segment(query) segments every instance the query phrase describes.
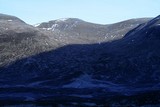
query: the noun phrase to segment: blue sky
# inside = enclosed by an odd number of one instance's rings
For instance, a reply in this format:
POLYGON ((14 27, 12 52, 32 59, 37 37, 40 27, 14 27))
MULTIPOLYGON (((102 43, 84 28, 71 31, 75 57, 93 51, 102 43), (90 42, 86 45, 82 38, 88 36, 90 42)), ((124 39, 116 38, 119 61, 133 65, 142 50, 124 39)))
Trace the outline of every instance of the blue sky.
POLYGON ((147 17, 154 17, 160 14, 160 0, 0 0, 0 13, 2 13, 16 16, 20 18, 26 22, 26 23, 33 24, 61 18, 71 18, 69 17, 75 18, 79 18, 83 20, 96 23, 105 24, 113 23, 128 19, 134 18, 147 17))

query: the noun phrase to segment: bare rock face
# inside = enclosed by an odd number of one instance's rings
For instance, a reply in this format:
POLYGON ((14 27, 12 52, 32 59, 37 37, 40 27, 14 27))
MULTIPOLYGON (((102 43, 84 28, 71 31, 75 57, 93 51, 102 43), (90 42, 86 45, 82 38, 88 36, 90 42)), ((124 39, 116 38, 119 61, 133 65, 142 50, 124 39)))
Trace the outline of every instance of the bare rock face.
POLYGON ((160 49, 159 51, 160 43, 160 16, 153 19, 142 18, 140 19, 133 19, 109 25, 102 25, 86 22, 79 19, 71 18, 50 21, 40 24, 35 27, 27 24, 16 17, 0 14, 0 91, 0 104, 21 104, 33 104, 58 106, 62 105, 79 106, 124 106, 158 105, 160 100, 160 85, 159 87, 160 80, 159 76, 160 72, 160 49))

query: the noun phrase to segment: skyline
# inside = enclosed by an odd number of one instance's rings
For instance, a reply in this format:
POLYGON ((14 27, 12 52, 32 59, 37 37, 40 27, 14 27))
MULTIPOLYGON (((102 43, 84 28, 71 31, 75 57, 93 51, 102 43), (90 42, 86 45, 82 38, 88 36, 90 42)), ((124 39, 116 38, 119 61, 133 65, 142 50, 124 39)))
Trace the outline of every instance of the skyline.
POLYGON ((16 16, 24 21, 29 24, 35 24, 52 20, 54 20, 62 18, 78 18, 89 22, 101 24, 109 24, 119 22, 125 20, 134 18, 155 17, 160 14, 160 8, 159 3, 160 5, 160 0, 153 0, 155 1, 149 0, 133 0, 135 1, 123 0, 119 1, 113 0, 65 0, 33 0, 28 0, 24 1, 20 0, 0 0, 0 5, 1 3, 0 9, 0 13, 16 16))

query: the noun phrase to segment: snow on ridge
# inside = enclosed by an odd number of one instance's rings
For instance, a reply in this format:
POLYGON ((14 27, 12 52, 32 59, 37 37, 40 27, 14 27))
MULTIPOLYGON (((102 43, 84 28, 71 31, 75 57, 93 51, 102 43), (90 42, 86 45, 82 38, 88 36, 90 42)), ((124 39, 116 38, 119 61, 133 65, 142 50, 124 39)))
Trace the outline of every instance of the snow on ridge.
POLYGON ((63 22, 69 19, 70 18, 63 18, 56 20, 56 22, 63 22))
POLYGON ((52 28, 45 28, 48 30, 52 30, 52 28))
POLYGON ((48 31, 53 29, 51 28, 41 28, 41 29, 45 30, 49 30, 48 31))
POLYGON ((50 29, 50 30, 54 31, 56 27, 60 26, 57 24, 53 24, 51 28, 50 29))
POLYGON ((32 26, 37 27, 41 24, 39 23, 32 26))
POLYGON ((54 24, 50 27, 46 28, 41 28, 45 30, 50 30, 54 31, 56 28, 56 27, 60 26, 58 24, 54 24))
POLYGON ((56 26, 60 26, 57 24, 53 24, 52 27, 53 28, 58 27, 56 26))

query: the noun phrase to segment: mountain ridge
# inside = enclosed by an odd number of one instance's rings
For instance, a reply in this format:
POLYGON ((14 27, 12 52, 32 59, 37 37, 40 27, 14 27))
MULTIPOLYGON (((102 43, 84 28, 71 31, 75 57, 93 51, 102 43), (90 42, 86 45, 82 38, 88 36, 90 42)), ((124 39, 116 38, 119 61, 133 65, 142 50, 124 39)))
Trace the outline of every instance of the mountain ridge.
MULTIPOLYGON (((52 22, 57 21, 63 20, 63 21, 68 19, 71 20, 76 20, 89 23, 100 25, 108 25, 120 23, 124 23, 123 22, 135 20, 135 21, 138 20, 136 21, 141 20, 149 20, 153 19, 153 17, 149 17, 139 18, 132 18, 121 21, 116 22, 108 24, 106 23, 103 24, 91 22, 92 21, 87 21, 79 18, 70 17, 66 18, 63 18, 55 19, 43 22, 38 22, 40 23, 33 24, 33 26, 36 25, 40 24, 43 23, 47 23, 51 21, 51 22, 54 21, 52 22)), ((36 26, 36 27, 37 27, 38 26, 36 26)), ((31 24, 31 25, 32 25, 32 24, 31 24)))

